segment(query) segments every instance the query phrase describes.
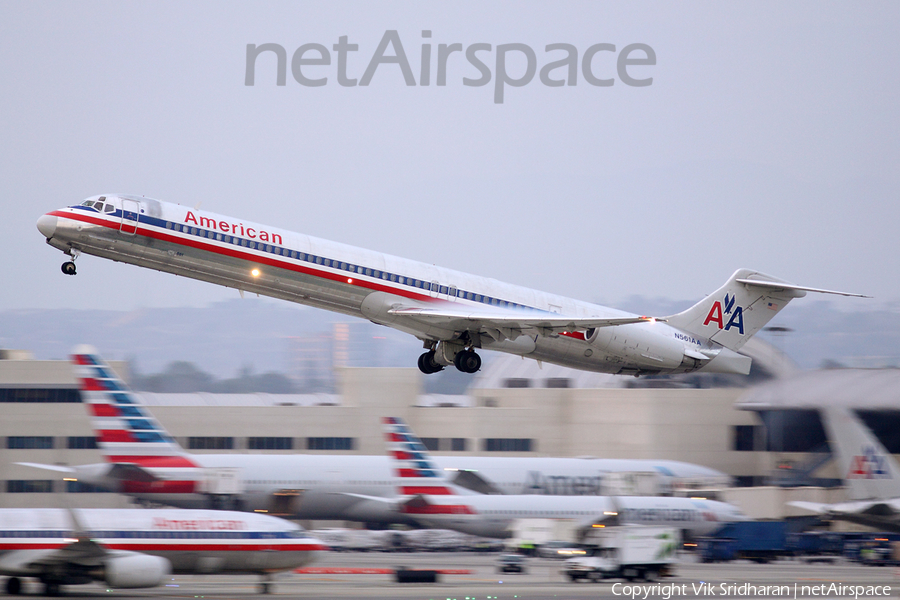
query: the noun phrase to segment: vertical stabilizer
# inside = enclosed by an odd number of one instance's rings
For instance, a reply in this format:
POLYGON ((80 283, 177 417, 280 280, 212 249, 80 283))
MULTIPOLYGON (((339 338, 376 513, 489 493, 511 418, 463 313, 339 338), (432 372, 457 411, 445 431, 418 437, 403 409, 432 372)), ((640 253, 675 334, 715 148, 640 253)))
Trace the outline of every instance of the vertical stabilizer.
POLYGON ((689 333, 714 341, 731 350, 738 350, 756 333, 761 329, 793 299, 805 296, 804 290, 775 278, 749 269, 738 269, 722 287, 685 311, 666 318, 668 324, 689 333), (777 286, 784 283, 784 287, 777 286))
POLYGON ((395 464, 395 474, 398 479, 398 493, 402 496, 425 495, 455 495, 454 486, 434 463, 421 441, 401 419, 396 417, 386 417, 382 419, 388 454, 395 464))
POLYGON ((73 351, 72 360, 79 383, 82 399, 89 413, 98 445, 107 461, 118 464, 131 464, 143 467, 176 468, 193 468, 197 467, 182 448, 152 416, 129 389, 91 346, 78 346, 73 351))
POLYGON ((852 500, 859 500, 900 498, 900 467, 872 432, 856 415, 852 410, 842 407, 827 407, 820 410, 827 431, 832 453, 837 462, 839 474, 844 480, 852 500))

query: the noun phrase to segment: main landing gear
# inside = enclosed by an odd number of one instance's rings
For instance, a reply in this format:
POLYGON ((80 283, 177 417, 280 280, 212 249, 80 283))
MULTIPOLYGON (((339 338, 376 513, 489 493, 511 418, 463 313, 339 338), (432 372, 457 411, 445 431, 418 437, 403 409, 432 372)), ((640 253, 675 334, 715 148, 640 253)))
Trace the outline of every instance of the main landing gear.
POLYGON ((430 350, 420 355, 418 359, 418 367, 421 372, 425 374, 432 374, 443 370, 444 367, 436 362, 435 355, 436 354, 434 350, 430 350))
POLYGON ((453 351, 442 344, 436 349, 431 349, 421 355, 418 359, 418 367, 423 374, 431 374, 436 373, 442 370, 452 362, 459 371, 466 373, 474 373, 481 369, 482 360, 479 355, 471 349, 462 348, 449 356, 448 353, 453 351))

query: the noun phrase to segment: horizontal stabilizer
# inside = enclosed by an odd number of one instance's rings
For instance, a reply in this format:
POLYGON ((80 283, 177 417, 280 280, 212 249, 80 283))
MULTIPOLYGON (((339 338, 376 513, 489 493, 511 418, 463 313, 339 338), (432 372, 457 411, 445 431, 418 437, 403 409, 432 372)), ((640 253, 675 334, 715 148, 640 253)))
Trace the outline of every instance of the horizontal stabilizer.
POLYGON ((75 469, 71 467, 62 466, 58 465, 53 465, 37 463, 23 462, 17 462, 13 464, 22 466, 58 472, 65 473, 74 473, 75 469))
POLYGON ((838 295, 851 297, 870 298, 873 297, 861 294, 829 290, 795 285, 782 282, 766 281, 754 279, 735 279, 736 282, 757 287, 764 287, 772 289, 780 289, 819 293, 838 295))

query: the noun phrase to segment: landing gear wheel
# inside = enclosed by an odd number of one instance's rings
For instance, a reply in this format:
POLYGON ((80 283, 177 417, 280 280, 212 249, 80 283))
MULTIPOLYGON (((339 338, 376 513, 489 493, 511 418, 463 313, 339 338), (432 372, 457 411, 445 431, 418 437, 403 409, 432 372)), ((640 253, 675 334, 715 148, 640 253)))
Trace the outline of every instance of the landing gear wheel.
POLYGON ((10 577, 6 583, 6 591, 8 595, 18 595, 21 593, 22 587, 21 579, 17 577, 10 577))
POLYGON ((459 371, 466 373, 475 373, 480 369, 482 362, 480 356, 472 350, 464 350, 459 352, 458 352, 454 358, 454 364, 459 371))
POLYGON ((431 350, 422 354, 418 359, 418 367, 421 372, 425 374, 432 374, 441 371, 444 367, 436 362, 435 357, 435 351, 431 350))
POLYGON ((69 261, 62 264, 61 269, 64 274, 69 275, 76 275, 76 267, 75 262, 69 261))

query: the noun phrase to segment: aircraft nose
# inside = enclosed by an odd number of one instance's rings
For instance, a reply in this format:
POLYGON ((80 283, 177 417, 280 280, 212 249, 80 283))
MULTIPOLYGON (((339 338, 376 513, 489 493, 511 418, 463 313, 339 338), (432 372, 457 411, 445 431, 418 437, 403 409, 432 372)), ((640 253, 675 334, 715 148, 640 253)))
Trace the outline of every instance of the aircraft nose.
POLYGON ((52 238, 56 230, 58 217, 45 214, 37 220, 37 229, 48 239, 52 238))

